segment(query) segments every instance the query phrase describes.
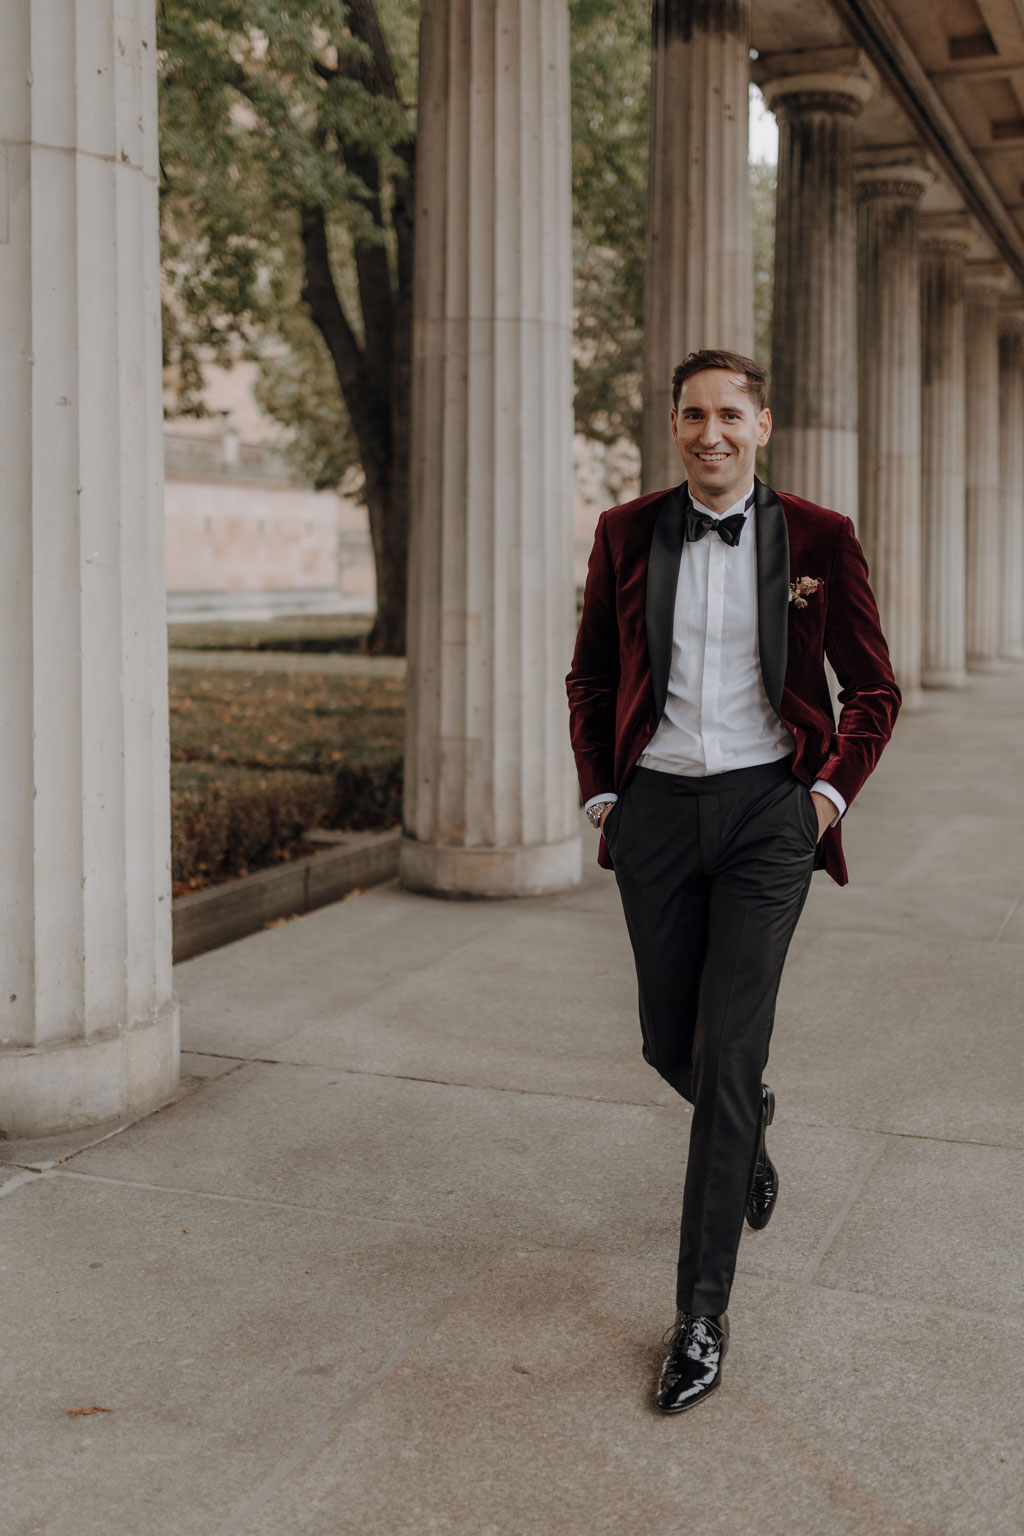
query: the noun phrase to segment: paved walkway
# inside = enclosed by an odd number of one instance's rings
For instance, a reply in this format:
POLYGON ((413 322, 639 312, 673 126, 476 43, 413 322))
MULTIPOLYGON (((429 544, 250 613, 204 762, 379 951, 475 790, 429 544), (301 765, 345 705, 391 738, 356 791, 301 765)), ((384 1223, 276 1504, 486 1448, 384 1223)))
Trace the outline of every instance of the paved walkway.
POLYGON ((783 982, 770 1077, 780 1102, 771 1145, 783 1179, 781 1205, 768 1231, 744 1237, 731 1309, 733 1339, 723 1391, 694 1414, 666 1421, 650 1409, 650 1385, 671 1311, 672 1269, 686 1130, 684 1113, 641 1061, 630 962, 611 878, 594 870, 575 894, 518 903, 449 905, 381 888, 179 967, 189 1089, 175 1104, 108 1138, 6 1146, 0 1209, 3 1419, 0 1529, 8 1536, 684 1536, 1018 1536, 1023 1527, 1021 985, 1024 974, 1024 668, 993 675, 900 721, 895 741, 847 821, 853 884, 842 892, 819 874, 783 982))

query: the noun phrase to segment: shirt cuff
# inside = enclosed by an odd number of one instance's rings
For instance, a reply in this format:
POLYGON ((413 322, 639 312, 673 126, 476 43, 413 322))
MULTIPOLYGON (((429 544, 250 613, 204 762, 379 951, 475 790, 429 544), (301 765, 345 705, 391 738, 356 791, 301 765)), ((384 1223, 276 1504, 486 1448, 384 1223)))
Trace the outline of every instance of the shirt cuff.
POLYGON ((597 804, 612 803, 616 801, 618 797, 616 793, 610 791, 598 794, 590 798, 583 807, 584 811, 588 811, 597 804))
POLYGON ((830 825, 835 825, 845 812, 847 808, 847 803, 839 791, 826 781, 818 779, 811 786, 811 793, 820 793, 830 800, 836 807, 838 813, 830 825))

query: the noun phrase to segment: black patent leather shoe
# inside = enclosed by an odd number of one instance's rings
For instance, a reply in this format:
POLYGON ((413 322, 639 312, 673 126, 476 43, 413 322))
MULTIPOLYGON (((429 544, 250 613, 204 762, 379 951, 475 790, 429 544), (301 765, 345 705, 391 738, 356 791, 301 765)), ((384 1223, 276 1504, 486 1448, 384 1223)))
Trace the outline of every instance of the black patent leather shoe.
POLYGON ((678 1313, 676 1322, 664 1340, 671 1345, 661 1371, 657 1395, 657 1405, 664 1413, 678 1413, 694 1407, 717 1389, 721 1379, 721 1368, 728 1344, 729 1329, 727 1312, 715 1317, 678 1313))
POLYGON ((767 1085, 763 1085, 758 1144, 755 1164, 745 1211, 746 1219, 750 1226, 756 1230, 762 1230, 768 1223, 776 1206, 779 1189, 778 1173, 766 1150, 766 1130, 773 1120, 775 1108, 775 1095, 767 1085))

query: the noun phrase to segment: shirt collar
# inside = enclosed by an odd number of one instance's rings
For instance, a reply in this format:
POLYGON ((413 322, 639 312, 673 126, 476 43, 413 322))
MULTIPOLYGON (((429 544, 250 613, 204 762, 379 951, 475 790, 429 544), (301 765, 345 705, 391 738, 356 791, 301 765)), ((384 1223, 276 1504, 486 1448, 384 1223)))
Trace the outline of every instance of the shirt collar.
POLYGON ((753 498, 754 488, 753 481, 747 492, 735 503, 722 513, 715 512, 700 502, 690 492, 690 499, 694 508, 717 519, 746 510, 747 503, 753 498))

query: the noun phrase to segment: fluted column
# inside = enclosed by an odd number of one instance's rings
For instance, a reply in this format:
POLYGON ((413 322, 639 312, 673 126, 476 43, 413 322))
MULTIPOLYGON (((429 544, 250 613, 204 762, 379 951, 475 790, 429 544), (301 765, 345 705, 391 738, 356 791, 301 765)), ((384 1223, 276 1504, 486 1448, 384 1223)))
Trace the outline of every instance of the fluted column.
POLYGON ((0 417, 5 438, 0 606, 0 1127, 9 1137, 36 1134, 136 1112, 166 1096, 178 1079, 177 1013, 172 991, 157 182, 156 45, 152 0, 56 0, 50 5, 10 5, 0 13, 0 417))
POLYGON ((706 347, 735 350, 749 356, 753 346, 753 255, 748 163, 748 115, 750 0, 654 0, 652 19, 650 139, 644 320, 642 466, 644 491, 672 485, 680 479, 679 457, 670 433, 671 381, 674 368, 689 352, 706 347))
POLYGON ((1000 489, 1000 534, 999 557, 1001 583, 999 655, 1017 661, 1024 658, 1024 306, 1018 301, 1004 304, 999 315, 1000 489))
POLYGON ((763 83, 764 97, 779 119, 779 138, 772 358, 772 403, 774 423, 770 474, 775 485, 857 518, 857 375, 856 226, 853 166, 853 122, 871 93, 871 83, 860 73, 829 72, 786 75, 763 83))
POLYGON ((982 669, 994 665, 999 655, 1001 630, 1000 517, 998 308, 1007 284, 1005 269, 997 263, 967 263, 966 272, 966 639, 968 666, 982 669))
POLYGON ((545 0, 426 0, 422 7, 417 185, 408 699, 402 880, 413 889, 449 894, 503 896, 557 889, 579 880, 578 794, 569 750, 563 676, 571 656, 574 626, 572 551, 572 323, 568 7, 545 0))
POLYGON ((933 178, 920 152, 903 148, 864 151, 856 156, 859 298, 858 395, 859 535, 872 573, 872 585, 905 706, 919 704, 921 676, 921 375, 917 218, 919 199, 933 178))
POLYGON ((922 494, 923 563, 922 683, 927 687, 962 687, 966 684, 965 447, 965 323, 964 262, 973 242, 968 216, 924 215, 920 221, 922 372, 922 494))

